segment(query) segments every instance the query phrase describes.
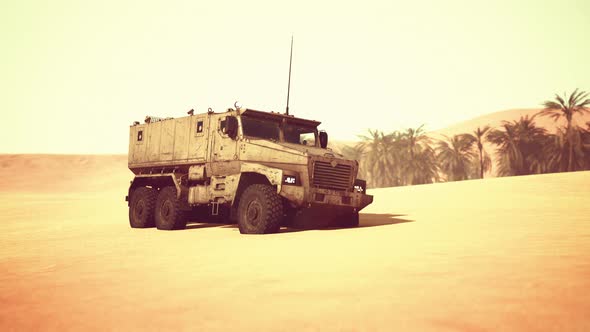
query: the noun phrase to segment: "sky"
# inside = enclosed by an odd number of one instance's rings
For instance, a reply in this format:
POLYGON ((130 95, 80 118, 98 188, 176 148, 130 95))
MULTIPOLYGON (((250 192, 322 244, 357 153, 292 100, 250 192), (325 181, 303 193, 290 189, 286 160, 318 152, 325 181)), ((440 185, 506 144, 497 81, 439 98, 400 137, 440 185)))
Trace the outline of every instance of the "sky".
POLYGON ((284 111, 286 104, 290 43, 293 34, 294 40, 289 112, 295 116, 319 120, 332 139, 353 140, 370 128, 389 131, 424 125, 427 130, 435 130, 485 114, 512 108, 535 108, 558 93, 570 92, 577 88, 590 91, 590 2, 569 0, 555 1, 324 1, 93 1, 31 1, 25 0, 0 3, 0 110, 2 117, 0 136, 0 153, 127 153, 129 125, 134 121, 143 121, 146 115, 180 118, 190 109, 202 114, 210 107, 215 111, 224 111, 238 101, 245 107, 269 111, 284 111))

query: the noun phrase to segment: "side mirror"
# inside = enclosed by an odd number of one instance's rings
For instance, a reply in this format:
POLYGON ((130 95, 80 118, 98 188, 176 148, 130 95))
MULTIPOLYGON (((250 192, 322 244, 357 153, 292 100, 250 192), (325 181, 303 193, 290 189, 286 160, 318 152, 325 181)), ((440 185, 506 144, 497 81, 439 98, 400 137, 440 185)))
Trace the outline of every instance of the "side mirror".
POLYGON ((232 116, 228 116, 227 119, 226 128, 226 132, 230 138, 235 140, 238 134, 238 126, 239 128, 238 122, 236 117, 232 116))
POLYGON ((328 142, 328 136, 327 132, 323 131, 320 131, 319 134, 319 140, 321 148, 327 148, 328 142))

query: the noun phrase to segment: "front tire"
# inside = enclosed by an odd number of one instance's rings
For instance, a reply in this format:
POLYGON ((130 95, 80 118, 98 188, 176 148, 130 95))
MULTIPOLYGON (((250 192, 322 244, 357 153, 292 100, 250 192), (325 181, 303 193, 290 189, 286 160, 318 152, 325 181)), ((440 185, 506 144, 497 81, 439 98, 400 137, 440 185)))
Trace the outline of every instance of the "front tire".
POLYGON ((280 228, 280 223, 283 216, 283 203, 280 196, 276 192, 274 188, 268 185, 262 184, 253 184, 244 191, 240 199, 238 210, 238 225, 241 234, 261 234, 276 233, 280 228))
POLYGON ((170 186, 161 189, 156 202, 155 215, 155 223, 157 228, 161 230, 177 230, 186 228, 186 224, 187 222, 185 213, 180 206, 180 202, 177 198, 177 192, 175 187, 170 186))
POLYGON ((140 187, 132 191, 129 207, 129 219, 130 227, 135 228, 147 228, 155 226, 154 211, 156 202, 157 192, 154 188, 140 187))

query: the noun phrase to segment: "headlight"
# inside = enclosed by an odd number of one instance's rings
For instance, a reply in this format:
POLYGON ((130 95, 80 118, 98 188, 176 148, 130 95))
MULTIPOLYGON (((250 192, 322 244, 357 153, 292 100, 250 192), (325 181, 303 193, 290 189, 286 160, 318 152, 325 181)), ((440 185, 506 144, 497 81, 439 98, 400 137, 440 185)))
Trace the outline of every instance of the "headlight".
POLYGON ((354 192, 363 193, 363 195, 366 191, 366 181, 364 180, 356 179, 354 183, 354 192))

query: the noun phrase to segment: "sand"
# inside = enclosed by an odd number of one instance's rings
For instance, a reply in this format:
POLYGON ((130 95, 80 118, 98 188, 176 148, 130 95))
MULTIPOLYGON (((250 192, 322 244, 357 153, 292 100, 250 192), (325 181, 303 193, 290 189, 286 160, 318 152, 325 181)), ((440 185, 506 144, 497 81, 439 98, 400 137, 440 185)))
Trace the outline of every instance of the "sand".
MULTIPOLYGON (((360 228, 299 231, 284 229, 278 235, 242 236, 234 225, 192 223, 187 230, 171 232, 129 228, 124 198, 131 173, 125 170, 125 157, 85 156, 97 166, 72 180, 54 169, 62 163, 62 169, 75 168, 77 157, 25 156, 29 160, 52 165, 52 186, 34 186, 48 177, 40 168, 18 183, 3 176, 0 191, 0 297, 0 331, 45 330, 118 330, 265 331, 590 331, 590 221, 588 203, 590 196, 590 172, 503 178, 370 190, 376 201, 362 212, 360 228), (92 190, 82 190, 84 180, 91 178, 92 190)), ((28 172, 21 156, 13 156, 10 163, 1 155, 2 165, 19 165, 22 172, 28 172)))

